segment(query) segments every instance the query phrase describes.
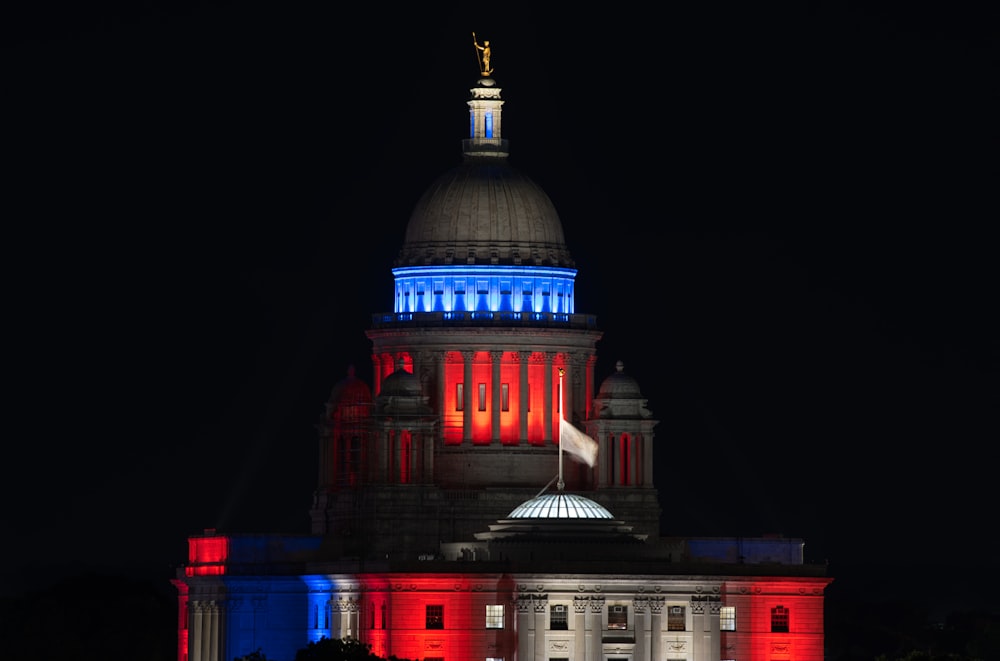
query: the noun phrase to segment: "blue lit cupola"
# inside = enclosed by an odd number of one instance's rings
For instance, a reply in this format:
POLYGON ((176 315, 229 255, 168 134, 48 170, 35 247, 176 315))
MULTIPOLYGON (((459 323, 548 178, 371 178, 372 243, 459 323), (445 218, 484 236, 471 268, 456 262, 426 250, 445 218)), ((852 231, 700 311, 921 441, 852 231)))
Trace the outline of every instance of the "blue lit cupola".
POLYGON ((470 319, 496 319, 498 315, 524 321, 545 319, 562 320, 574 312, 575 264, 566 245, 561 221, 551 200, 542 188, 508 164, 509 144, 502 136, 502 92, 495 79, 484 72, 473 88, 468 102, 470 117, 470 137, 462 141, 463 159, 460 165, 437 178, 414 207, 393 271, 395 284, 394 309, 395 314, 443 313, 446 321, 458 312, 470 319))

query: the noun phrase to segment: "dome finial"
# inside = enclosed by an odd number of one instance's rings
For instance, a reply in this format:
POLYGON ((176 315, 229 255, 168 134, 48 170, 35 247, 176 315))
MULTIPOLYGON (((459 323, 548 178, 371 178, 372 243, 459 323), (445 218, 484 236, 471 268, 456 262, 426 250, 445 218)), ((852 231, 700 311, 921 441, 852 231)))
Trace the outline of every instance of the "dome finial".
POLYGON ((623 372, 624 368, 624 366, 623 361, 619 360, 616 363, 616 371, 620 373, 621 372, 623 372))

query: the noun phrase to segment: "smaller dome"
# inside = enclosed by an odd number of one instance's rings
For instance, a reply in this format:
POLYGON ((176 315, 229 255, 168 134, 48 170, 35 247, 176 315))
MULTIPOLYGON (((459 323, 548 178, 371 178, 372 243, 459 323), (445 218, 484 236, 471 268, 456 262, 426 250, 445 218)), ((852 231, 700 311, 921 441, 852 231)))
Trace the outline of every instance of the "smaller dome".
POLYGON ((600 397, 638 398, 642 397, 638 383, 635 379, 624 373, 624 367, 623 362, 619 360, 616 364, 616 372, 605 379, 601 384, 598 395, 600 397))
POLYGON ((388 376, 383 380, 379 394, 380 397, 390 396, 403 397, 422 396, 422 390, 419 378, 401 366, 394 372, 388 376))
POLYGON ((355 369, 352 364, 348 369, 348 375, 335 385, 328 400, 328 405, 332 407, 371 404, 373 398, 368 384, 356 376, 355 369))
POLYGON ((558 492, 542 494, 519 505, 508 515, 507 519, 613 519, 612 514, 601 505, 580 495, 558 492))

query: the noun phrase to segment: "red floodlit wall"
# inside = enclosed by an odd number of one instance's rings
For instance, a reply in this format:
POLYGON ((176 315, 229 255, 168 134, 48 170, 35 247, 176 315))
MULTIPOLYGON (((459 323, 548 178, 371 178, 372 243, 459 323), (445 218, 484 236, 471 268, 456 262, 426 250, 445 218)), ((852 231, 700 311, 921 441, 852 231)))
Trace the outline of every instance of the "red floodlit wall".
POLYGON ((391 655, 407 659, 421 659, 429 657, 443 657, 449 661, 481 661, 488 657, 513 658, 515 654, 513 590, 495 577, 451 574, 432 576, 369 576, 364 579, 362 591, 365 601, 362 612, 374 612, 374 630, 367 626, 372 620, 368 616, 362 629, 362 641, 371 644, 374 653, 387 658, 391 655), (503 629, 486 629, 486 605, 504 605, 503 629), (441 606, 443 614, 443 629, 427 629, 427 606, 441 606), (385 608, 387 630, 380 628, 383 604, 385 608))
POLYGON ((217 536, 209 532, 208 536, 190 537, 188 541, 189 545, 189 563, 185 570, 187 576, 220 575, 225 574, 225 563, 229 556, 229 538, 225 536, 217 536))
POLYGON ((751 661, 824 661, 824 589, 830 580, 823 580, 753 581, 728 582, 725 587, 724 604, 736 608, 736 632, 722 632, 721 645, 721 657, 751 661), (787 633, 771 632, 771 611, 778 606, 783 606, 789 612, 787 633))
POLYGON ((188 657, 187 653, 189 636, 188 625, 189 588, 187 584, 179 580, 173 580, 172 583, 178 591, 178 603, 177 652, 177 661, 187 661, 188 657))

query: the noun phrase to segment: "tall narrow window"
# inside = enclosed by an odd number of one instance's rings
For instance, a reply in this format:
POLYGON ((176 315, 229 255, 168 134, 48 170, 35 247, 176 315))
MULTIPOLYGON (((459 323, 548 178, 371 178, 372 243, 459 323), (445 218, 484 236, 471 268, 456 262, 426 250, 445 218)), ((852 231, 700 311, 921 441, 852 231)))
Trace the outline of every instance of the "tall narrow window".
POLYGON ((668 631, 686 631, 685 607, 681 606, 670 606, 668 610, 668 631))
POLYGON ((568 622, 567 609, 565 605, 552 605, 550 613, 550 630, 568 630, 568 622))
POLYGON ((487 411, 486 392, 486 383, 478 383, 478 411, 487 411))
POLYGON ((608 630, 626 630, 627 628, 628 607, 620 605, 608 606, 608 630))
POLYGON ((425 629, 443 629, 443 605, 427 605, 425 609, 425 629))
POLYGON ((486 605, 486 629, 504 629, 504 605, 486 605))
POLYGON ((485 138, 493 138, 493 116, 491 111, 487 111, 484 118, 485 120, 485 138))
POLYGON ((505 412, 509 410, 509 384, 504 382, 501 386, 501 410, 505 412))
POLYGON ((771 609, 771 632, 776 633, 789 633, 789 611, 781 605, 779 605, 771 609))
POLYGON ((386 629, 387 619, 387 608, 385 603, 382 603, 380 610, 381 620, 381 624, 380 629, 386 629))
POLYGON ((720 630, 725 631, 736 631, 736 607, 732 606, 724 606, 720 608, 720 630))
POLYGON ((464 411, 464 383, 456 383, 456 398, 455 411, 464 411))

